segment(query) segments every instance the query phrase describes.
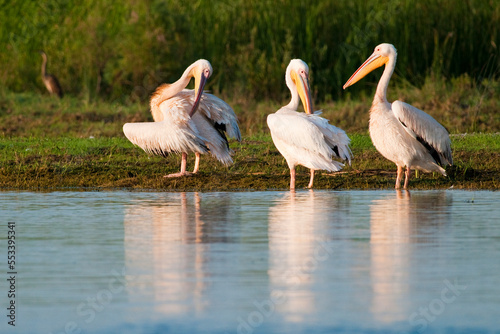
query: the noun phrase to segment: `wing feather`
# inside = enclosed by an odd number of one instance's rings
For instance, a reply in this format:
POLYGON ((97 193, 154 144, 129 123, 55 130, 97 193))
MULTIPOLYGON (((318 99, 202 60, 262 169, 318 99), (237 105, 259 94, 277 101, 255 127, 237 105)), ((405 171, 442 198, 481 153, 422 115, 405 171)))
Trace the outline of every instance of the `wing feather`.
MULTIPOLYGON (((212 122, 214 126, 224 130, 230 138, 234 138, 239 141, 241 141, 241 135, 237 118, 232 108, 223 100, 211 94, 204 92, 201 98, 199 106, 196 112, 204 116, 212 122)), ((190 110, 194 101, 194 91, 192 90, 184 89, 171 99, 170 100, 180 100, 178 104, 182 103, 187 106, 186 110, 190 110)), ((162 107, 169 101, 169 100, 162 103, 162 107)), ((172 117, 169 115, 164 115, 167 117, 172 117)))
POLYGON ((216 124, 219 129, 224 129, 224 130, 230 138, 234 138, 239 141, 241 141, 241 135, 239 127, 237 118, 233 110, 226 102, 219 98, 211 94, 204 93, 201 100, 199 109, 197 112, 205 114, 206 117, 216 124))
POLYGON ((297 111, 295 114, 289 113, 277 113, 268 115, 267 122, 273 136, 274 136, 294 147, 323 155, 325 157, 331 157, 333 153, 332 149, 327 145, 323 139, 323 135, 315 125, 306 118, 301 116, 297 111))
POLYGON ((352 157, 352 152, 349 146, 350 140, 345 131, 330 124, 328 120, 318 115, 322 112, 316 112, 312 115, 306 115, 310 121, 314 123, 322 133, 326 142, 334 151, 339 158, 343 160, 347 160, 350 165, 352 157))
POLYGON ((193 122, 189 122, 178 124, 171 122, 167 120, 160 122, 127 123, 123 126, 124 135, 134 144, 140 147, 146 152, 152 154, 166 155, 170 152, 182 153, 183 152, 190 152, 205 153, 209 150, 205 144, 205 140, 198 132, 193 122))
POLYGON ((195 123, 198 130, 201 135, 205 140, 205 144, 209 149, 211 154, 215 157, 221 162, 225 165, 230 165, 233 161, 231 155, 232 151, 230 150, 228 142, 224 132, 217 127, 217 123, 214 125, 212 121, 207 118, 204 114, 198 113, 193 114, 193 122, 195 123))
POLYGON ((451 148, 451 143, 448 132, 443 126, 432 117, 426 113, 406 103, 399 101, 392 102, 392 111, 407 132, 421 143, 426 148, 436 161, 442 165, 453 164, 451 148))
POLYGON ((345 160, 350 160, 350 150, 347 145, 350 140, 342 135, 343 131, 329 124, 327 120, 317 115, 308 115, 304 113, 288 110, 282 108, 278 112, 268 115, 267 122, 274 142, 276 146, 288 161, 290 159, 311 168, 322 169, 333 171, 340 170, 343 165, 338 162, 331 160, 335 155, 345 160), (344 139, 342 141, 337 141, 337 137, 344 139))
MULTIPOLYGON (((241 141, 241 135, 236 115, 231 107, 225 102, 219 98, 211 94, 203 93, 197 110, 191 118, 188 113, 191 109, 194 102, 194 90, 184 89, 172 97, 160 103, 159 108, 161 115, 159 119, 172 123, 181 128, 186 124, 190 124, 191 127, 196 129, 196 136, 203 139, 205 148, 207 147, 211 154, 224 164, 228 165, 233 162, 226 135, 231 138, 241 141)), ((157 94, 153 96, 151 104, 152 106, 160 100, 161 96, 157 94)))

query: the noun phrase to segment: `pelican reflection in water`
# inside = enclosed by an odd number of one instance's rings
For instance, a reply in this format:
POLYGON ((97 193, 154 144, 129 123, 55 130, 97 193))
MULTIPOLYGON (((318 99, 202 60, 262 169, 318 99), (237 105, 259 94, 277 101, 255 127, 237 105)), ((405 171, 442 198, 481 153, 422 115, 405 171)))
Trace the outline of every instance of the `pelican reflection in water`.
POLYGON ((291 192, 286 194, 275 203, 269 210, 268 240, 269 244, 269 276, 271 295, 271 300, 274 294, 280 297, 281 303, 276 303, 276 310, 283 315, 287 321, 295 323, 309 320, 310 316, 316 314, 318 309, 318 298, 314 278, 320 268, 328 259, 331 255, 327 250, 322 248, 322 244, 325 240, 325 232, 328 228, 328 224, 335 219, 336 210, 338 206, 336 199, 331 193, 322 193, 316 194, 313 190, 305 192, 291 192))
POLYGON ((229 225, 228 222, 234 221, 235 210, 239 209, 233 204, 231 196, 226 194, 205 196, 195 193, 158 194, 151 199, 136 201, 127 207, 124 220, 125 238, 125 251, 126 271, 135 278, 127 287, 130 299, 138 299, 133 302, 142 306, 147 298, 147 304, 153 304, 154 312, 177 318, 184 316, 207 312, 208 307, 212 311, 219 307, 227 307, 214 300, 221 295, 221 291, 227 290, 227 282, 223 280, 214 282, 213 277, 222 274, 213 271, 218 267, 212 265, 213 258, 221 255, 217 253, 224 244, 233 242, 235 233, 231 230, 239 225, 229 225))
POLYGON ((203 235, 203 223, 200 217, 200 201, 199 196, 196 192, 190 199, 185 193, 175 194, 175 198, 164 202, 160 200, 153 202, 146 201, 131 205, 126 211, 124 224, 125 232, 125 253, 127 272, 135 276, 134 282, 130 287, 129 295, 131 299, 136 298, 139 304, 145 290, 152 290, 151 300, 155 306, 155 311, 170 315, 180 315, 190 311, 192 306, 197 310, 203 310, 206 306, 202 297, 206 286, 204 266, 206 261, 206 244, 202 243, 203 235))
POLYGON ((412 282, 419 280, 412 271, 412 249, 424 243, 426 247, 432 247, 435 229, 446 225, 448 219, 447 210, 449 205, 446 191, 421 194, 416 193, 412 194, 408 191, 397 190, 395 194, 390 194, 380 199, 374 199, 370 207, 370 242, 371 262, 370 271, 372 288, 371 311, 376 321, 386 324, 401 321, 407 323, 408 317, 413 311, 409 296, 412 292, 412 282))

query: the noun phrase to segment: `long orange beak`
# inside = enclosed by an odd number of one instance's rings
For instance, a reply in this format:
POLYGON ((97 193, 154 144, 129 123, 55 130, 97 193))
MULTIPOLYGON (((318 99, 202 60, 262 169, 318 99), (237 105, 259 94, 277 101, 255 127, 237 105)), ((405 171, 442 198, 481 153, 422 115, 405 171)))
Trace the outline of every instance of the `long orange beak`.
POLYGON ((303 74, 297 74, 294 70, 291 73, 292 80, 295 82, 299 96, 303 104, 304 109, 307 114, 313 113, 313 108, 309 82, 308 77, 305 73, 303 74))
POLYGON ((354 84, 360 80, 372 71, 384 65, 388 62, 389 58, 378 54, 372 54, 354 73, 343 86, 343 90, 350 86, 354 84))
POLYGON ((209 77, 210 73, 207 71, 201 71, 201 73, 195 73, 194 78, 195 76, 195 100, 189 115, 191 117, 196 111, 198 107, 203 93, 204 87, 209 77))

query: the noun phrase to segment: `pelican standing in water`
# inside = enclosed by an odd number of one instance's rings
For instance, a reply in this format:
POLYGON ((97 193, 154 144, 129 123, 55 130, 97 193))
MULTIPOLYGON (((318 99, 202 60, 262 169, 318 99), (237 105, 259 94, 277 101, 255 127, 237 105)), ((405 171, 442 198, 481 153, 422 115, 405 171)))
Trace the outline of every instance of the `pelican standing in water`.
POLYGON ((344 131, 330 124, 328 120, 319 116, 320 112, 313 112, 309 83, 309 69, 306 63, 299 59, 293 59, 287 67, 285 79, 292 96, 290 103, 280 109, 276 113, 268 115, 267 122, 274 143, 279 152, 284 156, 290 169, 290 190, 295 190, 295 167, 299 164, 310 169, 310 180, 308 188, 312 188, 315 170, 326 170, 332 172, 341 170, 344 165, 337 161, 331 159, 335 157, 351 162, 351 152, 349 146, 350 140, 344 131), (306 113, 297 112, 299 104, 299 98, 302 102, 306 113))
POLYGON ((241 141, 241 136, 235 113, 228 104, 213 95, 202 92, 206 82, 212 73, 211 64, 206 60, 200 59, 188 67, 179 80, 171 84, 164 84, 158 87, 152 96, 150 102, 151 112, 155 122, 127 123, 122 127, 127 138, 146 152, 166 156, 169 152, 182 153, 180 173, 169 174, 164 177, 176 177, 190 175, 198 172, 200 155, 209 152, 225 165, 233 163, 226 134, 241 141), (195 153, 196 157, 193 173, 186 172, 187 156, 189 152, 195 153), (189 83, 192 77, 195 81, 195 90, 184 89, 189 83))
POLYGON ((390 44, 384 43, 377 46, 371 56, 356 70, 343 87, 345 89, 358 81, 375 69, 385 64, 384 72, 378 84, 370 112, 369 130, 372 141, 377 150, 386 158, 397 165, 397 175, 395 188, 400 190, 403 171, 406 166, 404 188, 407 189, 412 168, 421 170, 425 172, 439 172, 446 177, 446 172, 440 165, 445 166, 452 163, 451 143, 447 130, 433 118, 424 112, 404 102, 396 101, 391 104, 387 100, 386 95, 389 82, 395 68, 397 53, 395 47, 390 44))
POLYGON ((64 97, 63 96, 63 92, 58 80, 55 76, 46 72, 47 63, 48 61, 46 53, 44 51, 40 51, 41 57, 42 55, 43 60, 41 68, 41 72, 42 80, 47 89, 51 95, 56 95, 60 98, 64 97))

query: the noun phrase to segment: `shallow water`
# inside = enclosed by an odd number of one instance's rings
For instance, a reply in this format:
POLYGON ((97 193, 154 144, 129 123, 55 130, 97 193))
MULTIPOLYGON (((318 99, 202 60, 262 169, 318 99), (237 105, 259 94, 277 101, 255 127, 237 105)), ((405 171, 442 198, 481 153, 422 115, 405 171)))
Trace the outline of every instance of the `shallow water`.
POLYGON ((500 332, 500 192, 447 190, 443 191, 300 191, 294 194, 287 192, 188 193, 82 192, 0 192, 1 240, 0 245, 2 276, 0 291, 3 309, 0 327, 2 333, 289 333, 441 333, 500 332), (8 326, 7 238, 7 221, 16 222, 16 327, 8 326))

